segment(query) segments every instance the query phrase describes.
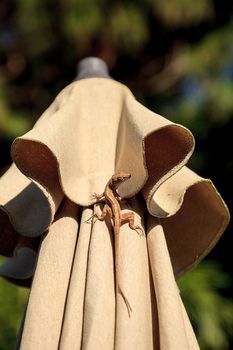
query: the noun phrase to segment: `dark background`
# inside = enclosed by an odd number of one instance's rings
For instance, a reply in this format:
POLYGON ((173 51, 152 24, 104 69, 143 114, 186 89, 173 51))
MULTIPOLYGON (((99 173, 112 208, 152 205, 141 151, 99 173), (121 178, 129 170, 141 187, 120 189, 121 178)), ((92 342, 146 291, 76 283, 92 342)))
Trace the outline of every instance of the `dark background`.
MULTIPOLYGON (((59 91, 73 80, 76 74, 76 64, 82 58, 89 56, 96 56, 105 60, 113 77, 127 85, 141 102, 149 108, 173 121, 187 126, 196 138, 196 149, 189 166, 203 177, 211 178, 230 209, 233 207, 232 192, 233 159, 232 155, 233 141, 233 2, 225 0, 144 0, 127 1, 87 0, 40 0, 14 1, 0 0, 0 170, 10 163, 10 146, 14 138, 30 129, 38 117, 53 100, 59 91)), ((204 261, 192 272, 183 277, 179 283, 181 293, 202 349, 214 349, 219 350, 230 349, 233 331, 233 311, 231 274, 232 258, 232 225, 230 224, 226 232, 217 245, 204 261)), ((0 350, 12 349, 27 294, 25 290, 12 286, 1 279, 0 284, 0 350)))

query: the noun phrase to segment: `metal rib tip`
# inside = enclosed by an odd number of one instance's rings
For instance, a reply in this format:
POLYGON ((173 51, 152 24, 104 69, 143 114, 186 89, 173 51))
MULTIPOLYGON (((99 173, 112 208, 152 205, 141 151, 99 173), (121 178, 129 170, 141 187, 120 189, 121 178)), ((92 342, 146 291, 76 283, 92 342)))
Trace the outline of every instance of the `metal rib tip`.
POLYGON ((75 79, 75 80, 79 80, 94 77, 99 77, 111 79, 107 65, 102 59, 95 57, 88 57, 83 59, 78 63, 77 68, 77 75, 75 79))

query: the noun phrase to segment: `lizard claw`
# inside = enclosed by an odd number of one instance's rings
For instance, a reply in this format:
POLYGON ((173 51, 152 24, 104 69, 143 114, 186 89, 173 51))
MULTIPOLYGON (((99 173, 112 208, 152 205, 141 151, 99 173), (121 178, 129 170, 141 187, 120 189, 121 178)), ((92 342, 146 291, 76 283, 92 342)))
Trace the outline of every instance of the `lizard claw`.
POLYGON ((138 225, 135 229, 135 230, 140 237, 146 236, 145 235, 144 230, 139 226, 138 225))

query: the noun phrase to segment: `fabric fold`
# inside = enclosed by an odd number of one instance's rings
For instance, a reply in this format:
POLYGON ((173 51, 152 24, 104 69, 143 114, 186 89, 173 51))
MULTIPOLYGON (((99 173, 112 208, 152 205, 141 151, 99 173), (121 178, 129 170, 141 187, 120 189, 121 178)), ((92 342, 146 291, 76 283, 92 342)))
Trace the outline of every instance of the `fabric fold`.
POLYGON ((148 228, 148 234, 147 238, 149 255, 153 278, 158 309, 158 314, 160 341, 160 350, 179 350, 184 349, 195 350, 199 349, 199 347, 191 325, 185 313, 176 283, 174 277, 166 242, 165 236, 163 231, 163 227, 159 220, 152 217, 148 214, 147 218, 148 228))
POLYGON ((161 219, 165 233, 172 263, 173 265, 174 273, 177 277, 194 267, 197 263, 205 257, 218 241, 228 225, 230 216, 226 205, 210 180, 202 178, 188 168, 184 167, 167 180, 156 190, 152 193, 151 197, 146 197, 144 190, 142 192, 147 204, 147 208, 151 215, 161 219))
MULTIPOLYGON (((121 225, 120 236, 119 265, 119 282, 132 307, 132 312, 129 318, 125 303, 120 294, 115 295, 114 276, 114 248, 113 231, 110 221, 90 221, 90 216, 94 211, 90 208, 84 208, 79 221, 77 218, 79 208, 68 200, 64 202, 55 221, 42 242, 32 288, 29 299, 20 349, 74 349, 103 349, 132 350, 136 349, 161 350, 199 349, 193 331, 182 304, 174 277, 165 238, 162 227, 158 220, 151 216, 147 216, 145 224, 142 219, 144 211, 143 203, 140 199, 134 198, 123 208, 122 213, 132 211, 135 216, 135 224, 142 226, 147 235, 143 236, 139 235, 126 224, 121 225)), ((95 205, 94 212, 102 211, 102 205, 95 205)))
POLYGON ((26 287, 30 287, 36 266, 37 254, 34 250, 24 246, 19 249, 16 254, 15 257, 6 259, 0 267, 0 275, 10 281, 20 286, 26 287))
POLYGON ((66 301, 66 297, 77 239, 78 229, 78 224, 77 220, 78 214, 78 206, 68 200, 65 200, 62 205, 55 219, 55 221, 51 226, 48 234, 44 237, 39 254, 37 266, 29 299, 20 349, 25 350, 35 349, 39 350, 46 349, 54 350, 58 348, 63 319, 63 314, 66 301))
MULTIPOLYGON (((120 294, 115 295, 114 248, 113 230, 110 222, 90 221, 90 216, 94 211, 90 208, 84 208, 78 226, 77 211, 78 207, 67 200, 61 208, 55 222, 51 226, 48 233, 42 241, 38 262, 29 299, 20 349, 71 349, 116 349, 120 350, 129 349, 159 349, 158 339, 159 335, 156 311, 155 298, 148 257, 146 235, 141 237, 126 224, 122 225, 120 234, 119 273, 120 284, 132 306, 132 313, 130 317, 123 299, 120 294)), ((141 217, 145 208, 139 200, 134 199, 123 209, 123 213, 133 211, 135 215, 135 223, 141 225, 146 230, 141 217)), ((95 205, 94 212, 101 211, 102 205, 95 205)))
MULTIPOLYGON (((0 217, 4 215, 2 211, 3 211, 8 215, 8 219, 16 231, 24 236, 36 237, 42 234, 48 227, 52 221, 55 210, 50 194, 43 188, 39 185, 33 182, 21 173, 13 163, 12 165, 0 179, 0 210, 0 217)), ((4 218, 0 219, 4 222, 4 218)), ((3 223, 3 227, 7 225, 3 223)), ((9 235, 13 235, 10 232, 9 235)))
POLYGON ((205 256, 221 236, 229 221, 229 213, 225 204, 211 182, 200 177, 185 166, 193 150, 194 142, 192 134, 184 127, 173 123, 141 105, 134 97, 127 87, 115 81, 101 78, 91 78, 75 82, 66 87, 38 120, 33 129, 21 137, 16 139, 12 146, 12 157, 15 162, 0 180, 0 220, 2 227, 0 234, 0 253, 9 256, 13 255, 21 236, 38 237, 50 226, 64 196, 78 205, 86 205, 94 202, 93 193, 102 193, 106 184, 113 174, 119 171, 131 172, 131 179, 120 186, 119 192, 122 197, 129 197, 141 192, 147 204, 148 211, 154 216, 164 220, 164 226, 175 274, 180 274, 193 266, 205 256))
POLYGON ((189 130, 180 125, 174 124, 161 116, 152 112, 137 102, 131 92, 123 85, 115 81, 98 78, 91 78, 72 83, 67 91, 66 101, 56 100, 56 107, 43 115, 41 120, 37 122, 33 129, 23 136, 15 140, 12 146, 12 157, 15 163, 22 173, 40 183, 51 195, 55 204, 61 200, 63 193, 71 200, 80 205, 89 205, 94 203, 93 193, 101 193, 112 174, 121 171, 129 172, 133 175, 126 185, 122 185, 120 191, 124 197, 130 197, 138 193, 147 181, 146 188, 150 190, 151 177, 159 183, 173 174, 184 165, 192 153, 194 145, 193 137, 189 130))
POLYGON ((177 277, 194 267, 199 262, 204 258, 215 245, 220 238, 227 226, 230 218, 228 210, 224 202, 210 180, 198 182, 189 188, 186 193, 181 208, 175 215, 165 218, 161 218, 161 222, 165 233, 169 251, 173 266, 174 272, 177 277))

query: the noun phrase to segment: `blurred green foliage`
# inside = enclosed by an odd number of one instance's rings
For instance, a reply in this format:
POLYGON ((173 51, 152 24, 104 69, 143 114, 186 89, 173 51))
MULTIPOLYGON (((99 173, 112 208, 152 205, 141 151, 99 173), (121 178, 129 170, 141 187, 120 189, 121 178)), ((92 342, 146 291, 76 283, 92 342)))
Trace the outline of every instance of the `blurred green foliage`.
POLYGON ((190 26, 190 23, 194 24, 198 24, 204 20, 211 18, 214 16, 213 4, 211 0, 197 0, 190 6, 190 0, 175 0, 177 1, 169 0, 165 1, 161 0, 156 0, 158 1, 153 1, 155 10, 158 14, 162 21, 163 21, 170 27, 178 27, 190 26))
MULTIPOLYGON (((10 350, 14 349, 16 340, 22 317, 24 313, 27 300, 28 296, 28 289, 16 287, 9 282, 5 281, 1 278, 0 285, 0 350, 10 350)), ((0 259, 1 264, 4 259, 0 259)))
POLYGON ((209 260, 202 263, 191 272, 180 279, 178 283, 180 290, 182 299, 185 305, 188 314, 194 327, 198 340, 201 349, 229 349, 229 342, 228 338, 233 334, 233 300, 229 300, 223 297, 220 292, 232 285, 229 275, 223 272, 219 265, 214 261, 209 260))
MULTIPOLYGON (((233 206, 232 193, 233 159, 230 151, 233 147, 233 40, 233 3, 229 0, 197 0, 193 2, 186 0, 137 0, 133 1, 89 0, 29 0, 25 1, 9 0, 0 0, 0 168, 10 163, 10 145, 14 138, 30 129, 35 121, 60 90, 74 78, 76 63, 85 56, 97 56, 105 60, 110 68, 113 77, 127 84, 142 102, 155 111, 190 128, 196 139, 196 149, 190 165, 204 176, 211 176, 230 208, 233 206)), ((230 348, 232 339, 233 315, 231 295, 232 291, 229 275, 230 274, 232 237, 226 233, 210 256, 219 262, 207 261, 201 264, 192 272, 183 277, 179 283, 181 293, 202 349, 224 350, 230 348)), ((12 349, 23 308, 26 302, 27 292, 0 280, 0 350, 12 349)))
POLYGON ((15 111, 9 108, 7 104, 4 92, 4 88, 0 86, 0 130, 11 139, 26 132, 29 128, 31 124, 29 120, 28 115, 22 111, 15 111))

